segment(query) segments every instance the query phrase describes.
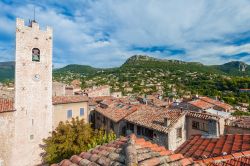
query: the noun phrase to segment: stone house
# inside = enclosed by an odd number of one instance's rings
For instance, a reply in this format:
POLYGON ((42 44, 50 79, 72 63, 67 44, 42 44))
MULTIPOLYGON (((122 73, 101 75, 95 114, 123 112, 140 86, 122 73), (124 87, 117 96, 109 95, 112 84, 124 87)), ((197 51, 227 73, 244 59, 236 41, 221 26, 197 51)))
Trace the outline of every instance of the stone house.
POLYGON ((217 137, 223 134, 224 134, 225 119, 223 117, 211 114, 205 113, 201 113, 192 111, 188 111, 186 115, 185 124, 185 128, 187 136, 187 138, 189 138, 193 135, 198 134, 205 136, 213 136, 217 137))
POLYGON ((110 90, 110 86, 106 85, 103 86, 88 88, 81 91, 89 97, 93 97, 106 96, 110 96, 111 94, 110 90))
POLYGON ((70 86, 63 83, 57 82, 53 82, 52 85, 52 95, 55 96, 72 96, 73 94, 73 88, 74 90, 73 86, 70 86))
POLYGON ((138 110, 136 105, 126 104, 119 100, 115 99, 108 99, 110 100, 105 100, 100 103, 95 109, 95 128, 98 129, 102 128, 108 131, 112 130, 118 136, 123 135, 123 137, 126 133, 126 124, 124 120, 125 117, 130 114, 138 110))
POLYGON ((117 98, 121 98, 122 96, 122 92, 118 92, 120 91, 116 92, 112 92, 111 95, 111 96, 117 98))
POLYGON ((138 136, 143 137, 154 142, 171 150, 174 150, 186 140, 185 119, 185 112, 183 112, 179 110, 171 110, 157 108, 145 105, 142 105, 138 110, 131 114, 126 117, 125 119, 127 123, 127 132, 131 133, 131 132, 138 136))
POLYGON ((227 124, 226 122, 225 129, 225 134, 250 134, 250 117, 239 117, 235 119, 230 121, 227 124))

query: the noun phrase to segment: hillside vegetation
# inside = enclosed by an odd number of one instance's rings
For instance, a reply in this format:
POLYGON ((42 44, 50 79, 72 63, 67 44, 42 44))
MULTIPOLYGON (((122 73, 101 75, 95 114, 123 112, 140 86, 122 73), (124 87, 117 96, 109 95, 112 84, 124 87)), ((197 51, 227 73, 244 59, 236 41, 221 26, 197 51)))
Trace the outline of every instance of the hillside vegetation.
POLYGON ((169 60, 157 59, 152 57, 139 55, 136 55, 131 57, 121 66, 117 68, 104 69, 83 65, 71 65, 58 69, 53 70, 53 78, 54 80, 70 84, 72 80, 79 79, 82 84, 82 88, 89 87, 96 85, 103 85, 107 84, 111 86, 112 91, 121 91, 125 94, 150 94, 154 92, 162 93, 162 95, 175 98, 194 95, 194 94, 205 95, 212 97, 216 96, 225 101, 231 104, 235 104, 239 102, 250 102, 250 93, 240 93, 239 88, 250 88, 250 72, 249 65, 242 62, 231 62, 221 65, 208 66, 197 62, 187 62, 176 60, 169 60))

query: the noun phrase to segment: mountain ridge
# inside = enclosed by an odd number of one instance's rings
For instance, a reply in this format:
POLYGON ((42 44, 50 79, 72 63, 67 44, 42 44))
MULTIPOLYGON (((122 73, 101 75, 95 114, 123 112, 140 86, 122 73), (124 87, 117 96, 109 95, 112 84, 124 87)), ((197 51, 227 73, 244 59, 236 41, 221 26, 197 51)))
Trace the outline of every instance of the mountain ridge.
MULTIPOLYGON (((53 74, 60 73, 70 72, 75 73, 79 73, 88 75, 92 75, 98 72, 105 71, 111 71, 115 72, 118 69, 141 68, 161 68, 165 70, 169 70, 170 71, 183 69, 184 70, 196 72, 200 72, 213 73, 229 75, 234 76, 250 76, 250 65, 244 62, 238 61, 233 61, 220 65, 205 65, 199 62, 188 62, 179 60, 169 59, 161 59, 153 57, 146 55, 133 55, 124 62, 120 67, 108 68, 96 68, 89 65, 69 64, 64 67, 53 70, 53 74)), ((8 62, 0 62, 0 81, 8 79, 14 79, 14 71, 15 61, 10 61, 8 62)))

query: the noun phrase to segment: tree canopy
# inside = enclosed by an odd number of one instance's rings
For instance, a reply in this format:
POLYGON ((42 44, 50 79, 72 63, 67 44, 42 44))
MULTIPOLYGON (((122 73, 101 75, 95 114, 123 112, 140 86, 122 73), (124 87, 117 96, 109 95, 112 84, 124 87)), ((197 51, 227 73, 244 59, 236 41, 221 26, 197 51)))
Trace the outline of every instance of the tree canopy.
POLYGON ((42 145, 43 151, 44 149, 43 157, 44 163, 46 163, 50 164, 59 162, 64 159, 69 158, 73 155, 76 154, 80 154, 80 153, 88 150, 95 147, 95 146, 104 144, 113 140, 117 138, 113 132, 107 133, 103 130, 102 129, 98 130, 93 130, 90 125, 85 123, 84 120, 79 120, 78 118, 74 119, 73 117, 72 121, 60 122, 58 126, 51 134, 51 136, 46 139, 42 140, 44 141, 44 145, 42 145))

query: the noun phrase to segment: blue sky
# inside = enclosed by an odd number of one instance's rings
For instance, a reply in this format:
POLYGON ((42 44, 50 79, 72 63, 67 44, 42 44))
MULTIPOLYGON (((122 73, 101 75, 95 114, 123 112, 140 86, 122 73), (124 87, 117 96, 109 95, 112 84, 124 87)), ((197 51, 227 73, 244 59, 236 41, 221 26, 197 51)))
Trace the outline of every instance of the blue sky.
POLYGON ((121 65, 127 58, 135 54, 146 54, 155 57, 169 59, 177 59, 187 61, 194 61, 201 62, 205 64, 220 64, 234 60, 238 60, 250 63, 250 0, 163 0, 64 0, 43 0, 39 1, 23 0, 0 0, 0 61, 5 61, 14 60, 15 18, 18 17, 23 18, 27 21, 33 18, 33 9, 36 5, 36 19, 39 23, 41 27, 51 26, 54 30, 54 39, 53 62, 56 67, 60 67, 69 64, 82 64, 91 65, 97 67, 112 67, 121 65))

